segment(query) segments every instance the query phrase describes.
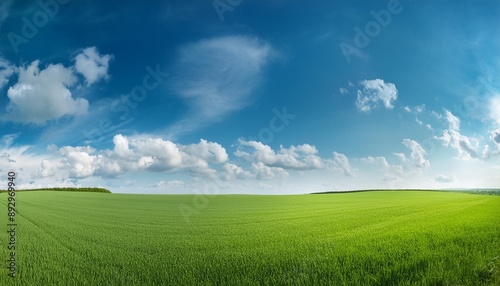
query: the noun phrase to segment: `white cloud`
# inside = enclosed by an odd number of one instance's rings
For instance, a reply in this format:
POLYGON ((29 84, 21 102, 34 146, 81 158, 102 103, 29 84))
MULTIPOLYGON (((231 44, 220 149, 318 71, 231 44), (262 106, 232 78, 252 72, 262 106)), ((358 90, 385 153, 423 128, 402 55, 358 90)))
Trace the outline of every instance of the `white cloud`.
POLYGON ((223 163, 228 160, 228 156, 225 149, 221 145, 217 143, 209 142, 203 139, 202 138, 198 144, 194 144, 188 145, 182 148, 184 152, 191 155, 191 156, 195 156, 206 161, 210 162, 219 163, 223 163))
POLYGON ((442 183, 450 183, 456 181, 456 178, 453 176, 440 175, 435 178, 435 181, 442 183))
POLYGON ((496 130, 491 132, 490 138, 495 144, 499 145, 500 148, 500 129, 498 129, 496 130))
POLYGON ((357 90, 357 97, 356 106, 360 112, 368 112, 378 107, 381 102, 386 109, 390 109, 394 108, 393 103, 398 97, 398 92, 395 85, 392 83, 386 83, 380 79, 375 79, 373 80, 365 80, 361 82, 362 87, 363 85, 363 90, 357 90))
POLYGON ((416 113, 422 113, 425 109, 425 104, 421 104, 423 105, 417 106, 415 107, 414 110, 416 113))
POLYGON ((102 79, 108 79, 109 77, 108 71, 109 65, 109 61, 114 57, 108 54, 100 55, 96 47, 88 47, 75 57, 75 64, 74 66, 76 71, 84 76, 88 86, 102 79))
POLYGON ((449 129, 452 130, 458 131, 460 128, 460 120, 449 111, 447 110, 445 110, 445 115, 447 120, 449 124, 449 129))
POLYGON ((349 160, 344 154, 333 152, 332 155, 333 155, 333 159, 329 162, 329 167, 342 172, 345 176, 351 176, 353 175, 353 171, 350 165, 349 160))
POLYGON ((419 168, 429 167, 430 166, 430 162, 425 158, 426 152, 419 143, 413 140, 407 139, 402 140, 402 144, 406 146, 411 151, 410 156, 410 158, 405 158, 407 157, 403 155, 406 161, 410 162, 414 167, 419 168))
POLYGON ((219 121, 225 116, 246 106, 252 101, 252 93, 260 84, 264 67, 273 57, 275 53, 269 44, 257 38, 238 36, 227 36, 200 41, 183 47, 180 51, 178 64, 171 78, 171 87, 176 94, 183 98, 190 108, 188 114, 182 119, 169 128, 167 132, 172 137, 184 132, 190 132, 204 125, 219 121))
POLYGON ((122 175, 126 173, 142 171, 163 172, 186 170, 194 175, 200 176, 214 174, 215 171, 209 166, 212 164, 224 164, 228 159, 227 153, 221 145, 201 139, 199 143, 188 145, 182 145, 166 140, 159 138, 134 138, 130 139, 120 134, 114 136, 113 141, 115 147, 111 150, 103 150, 99 152, 90 147, 81 146, 77 147, 67 146, 61 147, 59 150, 64 168, 69 171, 69 177, 79 179, 86 178, 91 176, 112 177, 122 175))
POLYGON ((477 158, 477 140, 473 146, 472 139, 462 134, 458 131, 449 129, 444 131, 442 137, 434 137, 442 142, 443 146, 450 147, 454 148, 458 153, 460 158, 466 159, 473 158, 477 158))
POLYGON ((453 180, 457 186, 469 186, 474 182, 479 182, 478 186, 489 186, 495 183, 495 170, 488 167, 495 163, 478 160, 451 162, 434 161, 432 167, 422 146, 414 140, 406 139, 401 142, 409 151, 395 154, 399 161, 392 164, 384 157, 367 157, 351 160, 344 154, 333 152, 332 157, 323 159, 318 156, 318 151, 314 146, 306 144, 274 150, 268 146, 258 142, 247 141, 249 146, 239 146, 236 152, 242 152, 236 157, 249 162, 229 161, 225 148, 218 144, 201 139, 198 143, 185 145, 147 135, 129 137, 117 134, 113 139, 113 148, 97 150, 87 146, 78 146, 48 147, 44 155, 33 154, 29 146, 16 147, 16 135, 11 135, 0 138, 4 143, 3 148, 0 143, 0 170, 17 168, 22 169, 19 178, 24 178, 22 185, 28 187, 83 185, 97 185, 104 182, 114 191, 155 192, 161 191, 176 192, 188 192, 205 188, 207 184, 227 188, 227 192, 236 192, 249 193, 260 192, 256 188, 262 181, 275 192, 313 192, 324 183, 335 184, 335 188, 341 190, 358 188, 411 187, 439 187, 439 183, 453 180), (139 180, 133 187, 122 183, 130 179, 139 180), (318 167, 304 159, 309 156, 314 156, 318 167), (448 176, 442 175, 441 170, 446 170, 448 176), (296 168, 305 165, 312 169, 296 168), (120 176, 116 179, 107 179, 120 176))
POLYGON ((151 163, 147 165, 149 169, 156 171, 167 171, 175 169, 181 167, 183 162, 183 155, 181 151, 178 146, 174 143, 170 141, 159 138, 148 138, 144 140, 135 140, 130 143, 135 147, 140 158, 151 159, 151 163))
POLYGON ((15 134, 9 134, 3 135, 0 139, 0 146, 8 147, 12 145, 14 141, 18 138, 19 134, 19 133, 15 134))
POLYGON ((441 141, 443 145, 447 147, 451 147, 457 151, 460 158, 467 159, 474 158, 478 158, 478 140, 471 138, 460 133, 460 120, 449 111, 445 109, 445 117, 448 122, 448 129, 443 131, 443 135, 440 137, 436 136, 435 138, 441 141))
POLYGON ((179 180, 172 180, 168 181, 160 180, 162 181, 158 181, 155 185, 154 183, 154 187, 159 189, 168 188, 166 189, 172 188, 176 188, 185 186, 185 184, 183 181, 179 180))
POLYGON ((308 144, 293 146, 293 145, 288 148, 281 146, 279 151, 275 152, 271 147, 260 142, 254 141, 245 141, 240 139, 238 143, 238 150, 234 153, 235 156, 244 158, 250 162, 260 162, 269 167, 277 167, 285 169, 302 170, 306 170, 321 169, 325 167, 325 165, 321 158, 316 155, 318 151, 317 151, 316 147, 308 144))
POLYGON ((443 115, 435 111, 431 111, 431 115, 438 119, 442 119, 443 117, 443 115))
MULTIPOLYGON (((63 166, 61 158, 57 151, 54 155, 50 149, 38 155, 35 151, 33 146, 25 146, 27 145, 4 148, 0 146, 0 170, 6 171, 14 171, 17 173, 16 180, 17 189, 52 187, 73 187, 77 186, 82 187, 76 180, 68 179, 69 171, 63 166)), ((87 186, 103 186, 94 181, 91 181, 87 186)), ((6 182, 0 178, 0 185, 6 185, 6 182)))
POLYGON ((252 171, 255 175, 257 179, 264 180, 268 180, 276 178, 285 178, 289 176, 288 172, 284 169, 280 167, 271 167, 266 165, 262 162, 256 162, 252 163, 252 171))
POLYGON ((339 87, 339 91, 341 95, 345 95, 348 94, 348 90, 345 88, 341 87, 340 89, 339 87))
POLYGON ((413 140, 409 139, 404 139, 401 143, 411 151, 409 155, 402 153, 392 153, 401 161, 397 164, 390 165, 390 171, 393 175, 384 175, 391 177, 396 176, 399 178, 410 178, 417 174, 421 173, 423 169, 430 167, 430 161, 426 159, 426 152, 419 143, 413 140))
POLYGON ((43 178, 50 177, 54 177, 63 166, 60 162, 56 161, 48 160, 44 159, 40 164, 40 167, 37 173, 37 177, 43 178))
POLYGON ((496 147, 496 150, 491 150, 489 145, 484 145, 483 153, 482 157, 484 158, 482 159, 487 159, 500 155, 500 129, 491 132, 490 137, 490 139, 496 147))
MULTIPOLYGON (((15 72, 16 68, 12 65, 6 60, 0 57, 0 89, 2 88, 8 83, 9 79, 14 72, 15 72)), ((0 8, 1 10, 1 5, 0 8)))
POLYGON ((389 167, 389 165, 385 157, 379 156, 380 157, 376 157, 368 156, 370 157, 366 157, 360 158, 360 160, 361 162, 369 164, 373 164, 380 165, 385 168, 389 167))
POLYGON ((59 118, 66 115, 73 115, 85 113, 88 107, 88 101, 81 98, 73 98, 69 87, 73 86, 77 80, 70 68, 66 68, 60 64, 52 64, 41 70, 39 68, 39 60, 33 62, 27 67, 22 67, 18 68, 19 77, 17 83, 13 86, 9 88, 7 94, 10 100, 7 108, 8 112, 4 118, 9 120, 27 123, 43 124, 47 121, 59 118))
POLYGON ((60 148, 59 152, 63 158, 63 166, 69 170, 70 177, 79 179, 88 177, 92 176, 98 167, 96 163, 97 161, 97 156, 92 154, 95 152, 95 149, 88 147, 76 147, 67 146, 60 148))
POLYGON ((482 158, 486 160, 487 159, 491 158, 491 157, 496 153, 491 151, 489 145, 484 145, 483 154, 482 153, 482 158))
POLYGON ((403 108, 406 112, 418 114, 423 112, 424 110, 425 112, 425 104, 423 104, 421 105, 412 107, 406 106, 403 108))
POLYGON ((118 156, 122 158, 129 157, 133 155, 133 151, 129 149, 129 144, 128 139, 124 136, 120 134, 116 134, 113 139, 114 147, 114 153, 118 156))
POLYGON ((489 102, 489 115, 490 119, 494 121, 499 127, 500 125, 500 95, 495 95, 497 96, 492 97, 489 102))
POLYGON ((223 170, 221 173, 222 178, 225 180, 230 180, 234 178, 241 179, 245 179, 254 178, 256 174, 252 174, 250 171, 246 171, 241 168, 241 167, 231 163, 227 163, 223 165, 223 170))

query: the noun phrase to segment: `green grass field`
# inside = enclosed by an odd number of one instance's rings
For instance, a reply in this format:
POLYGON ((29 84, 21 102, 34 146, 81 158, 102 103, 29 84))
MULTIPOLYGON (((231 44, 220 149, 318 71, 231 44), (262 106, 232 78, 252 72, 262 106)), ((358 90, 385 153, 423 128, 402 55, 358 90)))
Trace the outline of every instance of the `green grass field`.
MULTIPOLYGON (((13 279, 7 276, 8 270, 2 265, 0 285, 500 285, 500 196, 440 192, 410 191, 385 191, 315 195, 269 196, 225 195, 209 197, 207 206, 190 216, 188 224, 179 209, 179 205, 193 206, 193 195, 135 195, 96 193, 52 192, 38 191, 16 193, 17 221, 17 277, 13 279)), ((0 253, 3 264, 8 257, 7 232, 3 231, 0 238, 0 253)), ((0 213, 5 230, 7 215, 7 193, 0 195, 0 213)))

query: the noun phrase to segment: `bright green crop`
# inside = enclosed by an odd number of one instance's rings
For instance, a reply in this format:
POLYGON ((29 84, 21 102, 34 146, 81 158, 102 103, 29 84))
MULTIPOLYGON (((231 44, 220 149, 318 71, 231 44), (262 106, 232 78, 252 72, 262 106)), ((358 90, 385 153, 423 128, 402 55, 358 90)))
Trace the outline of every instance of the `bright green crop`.
MULTIPOLYGON (((228 195, 207 197, 203 208, 185 220, 179 206, 193 206, 193 195, 139 195, 37 191, 16 193, 17 250, 17 277, 13 279, 7 276, 7 232, 3 230, 0 236, 0 257, 3 262, 0 275, 0 285, 484 285, 500 285, 500 196, 424 191, 381 191, 337 194, 274 196, 228 195)), ((0 194, 0 220, 7 229, 7 194, 0 194)))

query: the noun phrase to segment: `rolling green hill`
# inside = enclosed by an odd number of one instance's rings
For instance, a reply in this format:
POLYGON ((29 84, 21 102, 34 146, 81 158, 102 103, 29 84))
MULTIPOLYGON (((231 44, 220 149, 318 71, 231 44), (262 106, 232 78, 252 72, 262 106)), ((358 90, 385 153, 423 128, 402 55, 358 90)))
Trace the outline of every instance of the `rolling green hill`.
MULTIPOLYGON (((0 285, 86 285, 498 285, 500 281, 500 197, 460 193, 413 191, 385 191, 350 193, 331 195, 256 196, 246 195, 224 195, 203 197, 188 195, 128 195, 122 194, 38 191, 16 193, 17 278, 9 278, 6 267, 1 268, 0 285)), ((7 232, 2 230, 0 237, 0 254, 3 262, 8 258, 7 232)), ((0 215, 7 219, 7 194, 0 194, 0 215)))

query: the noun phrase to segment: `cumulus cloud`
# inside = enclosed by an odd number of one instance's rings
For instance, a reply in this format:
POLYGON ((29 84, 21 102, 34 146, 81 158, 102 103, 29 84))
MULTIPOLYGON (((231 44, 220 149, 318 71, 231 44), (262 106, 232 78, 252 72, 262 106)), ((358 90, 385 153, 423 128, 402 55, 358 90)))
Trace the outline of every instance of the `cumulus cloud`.
POLYGON ((88 147, 78 147, 66 146, 59 149, 60 154, 63 158, 63 165, 69 169, 70 177, 79 179, 88 177, 92 176, 98 167, 97 163, 98 157, 94 155, 95 149, 88 147))
POLYGON ((42 125, 50 121, 66 116, 72 116, 86 114, 90 103, 84 98, 73 97, 72 90, 76 88, 80 89, 81 85, 75 73, 81 73, 87 82, 87 86, 103 78, 109 78, 108 69, 111 55, 100 55, 94 46, 83 50, 75 59, 75 65, 71 67, 66 67, 61 64, 49 64, 44 67, 40 67, 40 60, 36 60, 26 66, 16 67, 0 57, 0 88, 7 84, 12 74, 18 74, 17 82, 6 91, 9 101, 6 108, 6 113, 0 118, 3 120, 42 125))
POLYGON ((228 159, 228 155, 224 147, 217 143, 211 142, 201 139, 199 143, 195 144, 191 144, 186 146, 182 148, 185 153, 190 154, 208 162, 221 163, 225 163, 228 159))
POLYGON ((460 133, 460 120, 449 111, 445 109, 445 117, 448 123, 448 129, 443 131, 443 135, 439 137, 437 135, 435 138, 441 141, 443 146, 450 147, 454 149, 458 152, 460 158, 466 159, 473 158, 478 158, 478 144, 477 140, 473 139, 460 133))
POLYGON ((381 104, 387 109, 393 109, 393 102, 397 99, 398 95, 398 91, 393 83, 386 83, 380 79, 375 79, 373 80, 365 80, 361 82, 363 89, 357 91, 357 97, 356 106, 359 111, 367 113, 376 108, 381 104))
POLYGON ((280 167, 271 167, 266 165, 262 162, 256 162, 252 163, 252 171, 255 175, 257 179, 266 180, 268 180, 276 178, 285 178, 289 176, 288 172, 284 169, 280 167))
POLYGON ((39 66, 40 62, 36 60, 26 67, 22 67, 18 68, 19 77, 17 83, 8 89, 7 95, 10 101, 7 107, 8 112, 4 118, 8 120, 30 123, 41 124, 53 119, 56 119, 65 115, 73 115, 85 113, 88 107, 88 100, 80 98, 73 98, 69 88, 75 84, 77 80, 70 69, 60 64, 51 64, 44 69, 40 70, 39 66))
POLYGON ((386 158, 381 156, 377 157, 368 156, 370 157, 366 157, 360 158, 360 161, 364 163, 370 164, 379 165, 385 168, 389 167, 389 163, 387 162, 386 158))
POLYGON ((39 178, 53 177, 57 174, 59 169, 62 168, 62 164, 58 161, 54 161, 45 159, 40 163, 40 167, 38 170, 36 177, 39 178))
POLYGON ((76 71, 84 76, 85 79, 88 86, 102 79, 108 79, 109 77, 108 70, 109 66, 109 62, 114 56, 107 54, 103 55, 99 53, 96 47, 88 47, 75 57, 75 62, 74 66, 76 71))
POLYGON ((223 167, 221 172, 221 176, 225 181, 230 180, 235 178, 238 179, 247 179, 256 177, 256 174, 251 173, 250 171, 246 171, 242 168, 241 167, 231 163, 225 163, 223 167))
POLYGON ((98 152, 93 148, 86 146, 73 147, 69 146, 61 147, 59 150, 64 168, 69 171, 69 177, 79 179, 93 176, 112 177, 124 174, 128 172, 146 171, 161 172, 165 172, 181 170, 186 170, 196 175, 213 174, 214 170, 210 166, 211 163, 216 164, 224 164, 228 159, 226 151, 220 144, 211 142, 201 139, 199 143, 188 145, 183 145, 159 138, 146 138, 130 139, 118 133, 113 139, 114 147, 112 150, 105 150, 98 152))
POLYGON ((261 82, 263 69, 270 61, 275 53, 270 45, 264 41, 257 38, 240 36, 227 36, 204 40, 182 47, 179 54, 179 60, 171 79, 170 85, 174 93, 183 98, 190 108, 186 116, 167 130, 168 134, 173 137, 180 133, 192 131, 206 124, 217 122, 227 115, 248 105, 252 100, 251 95, 261 82))
POLYGON ((291 146, 288 148, 281 146, 278 152, 276 152, 269 146, 257 141, 245 141, 240 139, 238 143, 238 149, 234 154, 238 157, 245 158, 247 161, 257 163, 262 163, 266 166, 271 167, 277 167, 285 169, 302 170, 323 169, 325 165, 321 158, 316 155, 318 152, 315 146, 306 144, 295 146, 291 146))

